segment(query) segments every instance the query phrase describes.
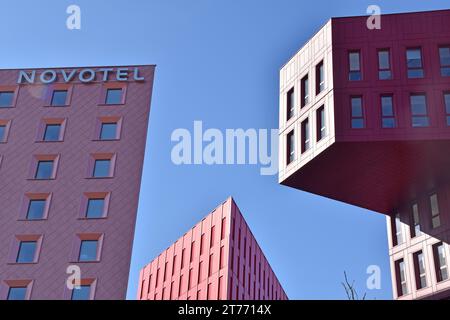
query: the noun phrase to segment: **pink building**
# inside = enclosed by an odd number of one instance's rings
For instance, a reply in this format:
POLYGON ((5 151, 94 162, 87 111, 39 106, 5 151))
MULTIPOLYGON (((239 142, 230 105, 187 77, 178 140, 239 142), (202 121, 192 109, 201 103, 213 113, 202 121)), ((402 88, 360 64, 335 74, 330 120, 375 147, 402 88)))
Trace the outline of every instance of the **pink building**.
POLYGON ((145 267, 141 270, 137 297, 140 300, 286 300, 287 296, 233 199, 229 198, 145 267))
POLYGON ((381 15, 381 29, 368 29, 366 17, 333 18, 297 52, 280 71, 280 183, 289 186, 388 215, 389 242, 395 298, 405 299, 450 297, 450 280, 447 272, 450 234, 449 152, 450 134, 450 10, 381 15))
POLYGON ((0 299, 125 299, 140 185, 154 73, 154 65, 142 66, 0 70, 0 243, 0 299), (73 283, 78 286, 72 290, 73 283))

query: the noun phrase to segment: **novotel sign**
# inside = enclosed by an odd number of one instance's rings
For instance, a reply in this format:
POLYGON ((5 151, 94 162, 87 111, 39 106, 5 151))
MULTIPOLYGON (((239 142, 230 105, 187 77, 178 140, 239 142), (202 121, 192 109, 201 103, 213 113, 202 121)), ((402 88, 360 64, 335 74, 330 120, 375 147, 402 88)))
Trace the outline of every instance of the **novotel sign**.
POLYGON ((114 81, 127 81, 131 80, 138 81, 143 81, 145 80, 144 76, 141 76, 139 72, 139 68, 136 67, 132 68, 120 67, 118 68, 104 68, 94 69, 90 68, 63 70, 65 69, 50 69, 42 70, 38 76, 37 74, 37 70, 28 71, 20 70, 19 73, 17 82, 18 84, 27 83, 32 84, 38 81, 44 84, 48 84, 59 81, 61 78, 66 83, 78 80, 83 83, 89 83, 97 80, 97 73, 99 73, 103 82, 114 81))

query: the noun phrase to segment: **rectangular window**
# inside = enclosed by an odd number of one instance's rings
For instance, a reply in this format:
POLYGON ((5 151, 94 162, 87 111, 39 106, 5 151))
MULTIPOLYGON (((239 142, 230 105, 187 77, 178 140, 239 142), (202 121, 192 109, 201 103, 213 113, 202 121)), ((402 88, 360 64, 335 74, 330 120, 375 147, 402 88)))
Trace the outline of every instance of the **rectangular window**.
POLYGON ((100 140, 113 140, 117 139, 117 124, 116 122, 112 122, 110 123, 103 123, 101 124, 100 133, 100 140))
POLYGON ((316 67, 316 95, 317 95, 322 92, 325 88, 325 81, 324 68, 324 64, 322 60, 316 67))
POLYGON ((403 231, 403 227, 400 216, 400 213, 397 213, 394 218, 393 221, 394 221, 393 226, 393 238, 394 242, 393 244, 394 246, 403 244, 404 242, 403 231))
POLYGON ((416 278, 416 286, 417 290, 427 287, 427 283, 425 265, 425 261, 424 256, 422 251, 420 251, 413 254, 414 265, 416 278))
POLYGON ((318 108, 316 112, 316 131, 317 141, 319 141, 323 139, 326 135, 326 125, 325 112, 325 108, 326 107, 322 106, 318 108))
POLYGON ((181 268, 184 268, 185 262, 185 250, 183 247, 182 251, 181 260, 181 268))
POLYGON ((112 105, 117 104, 121 104, 123 100, 122 98, 123 90, 120 88, 115 88, 111 89, 112 88, 108 89, 107 88, 105 104, 109 104, 112 105))
POLYGON ((381 96, 381 103, 382 123, 382 127, 385 128, 394 128, 396 127, 396 123, 394 111, 393 100, 393 96, 391 95, 383 95, 385 96, 381 96))
POLYGON ((408 294, 407 282, 406 277, 406 269, 405 264, 403 259, 400 259, 395 262, 396 273, 397 277, 397 289, 398 295, 399 297, 408 294))
POLYGON ((223 245, 220 249, 220 260, 219 265, 220 269, 223 269, 225 266, 225 250, 223 245))
POLYGON ((417 202, 412 205, 412 222, 413 222, 410 229, 411 229, 411 236, 413 237, 417 237, 421 235, 422 235, 420 221, 420 216, 417 202))
POLYGON ((89 219, 101 218, 104 217, 105 205, 105 199, 103 198, 90 198, 92 199, 88 199, 88 201, 86 213, 85 217, 89 219))
POLYGON ((305 119, 301 124, 302 141, 301 148, 301 152, 303 153, 310 149, 310 136, 309 119, 305 119))
POLYGON ((166 261, 165 263, 163 277, 163 278, 164 283, 167 279, 167 278, 168 262, 166 261))
POLYGON ((60 139, 61 128, 61 124, 46 124, 44 132, 43 141, 59 141, 60 139))
POLYGON ((14 92, 10 91, 2 91, 4 92, 0 92, 0 108, 5 107, 11 107, 13 103, 14 97, 14 92))
POLYGON ((215 226, 212 226, 211 230, 210 239, 210 248, 212 248, 215 242, 215 226))
POLYGON ((96 159, 94 164, 93 177, 99 178, 106 177, 110 177, 110 173, 111 159, 96 159))
POLYGON ((190 262, 192 262, 194 258, 195 242, 194 240, 191 244, 190 258, 190 262))
POLYGON ((301 79, 301 107, 303 107, 309 103, 309 83, 308 74, 301 79))
POLYGON ((448 279, 448 271, 446 257, 445 248, 443 243, 439 243, 433 246, 434 263, 437 281, 440 282, 444 281, 448 279))
POLYGON ((214 270, 214 254, 211 254, 209 258, 209 271, 208 275, 209 277, 213 275, 212 274, 214 270))
POLYGON ((387 49, 382 49, 378 51, 378 71, 379 79, 382 80, 387 80, 392 79, 392 74, 390 60, 390 51, 387 49))
POLYGON ((91 290, 91 285, 82 285, 78 288, 74 288, 72 291, 71 300, 90 300, 91 290))
POLYGON ((201 235, 200 244, 200 254, 201 256, 204 252, 204 242, 205 234, 203 234, 201 235))
POLYGON ((440 47, 439 50, 440 60, 441 76, 445 77, 450 76, 450 47, 448 46, 444 47, 440 47))
POLYGON ((43 161, 38 161, 37 167, 34 179, 44 180, 51 179, 53 178, 53 173, 54 161, 50 160, 41 160, 43 161))
POLYGON ((0 125, 0 142, 5 142, 6 140, 6 125, 0 125))
POLYGON ((295 114, 295 93, 294 88, 291 88, 287 93, 286 99, 287 109, 287 121, 291 119, 295 114))
POLYGON ((188 285, 188 289, 191 289, 193 285, 194 281, 193 280, 193 268, 190 268, 189 272, 188 285))
POLYGON ((446 120, 447 126, 450 126, 450 93, 445 93, 444 96, 445 111, 446 115, 446 120))
POLYGON ((365 127, 364 114, 363 109, 362 98, 361 96, 351 97, 351 127, 356 129, 363 128, 365 127))
POLYGON ((295 136, 294 131, 292 131, 287 134, 287 166, 295 160, 295 136))
POLYGON ((23 287, 10 287, 8 291, 7 300, 26 300, 27 291, 27 287, 25 286, 23 287))
POLYGON ((422 55, 421 48, 409 48, 406 52, 407 63, 408 73, 407 71, 408 78, 422 78, 424 77, 424 73, 422 59, 422 55))
POLYGON ((350 51, 348 55, 349 59, 349 80, 352 81, 357 81, 362 80, 361 67, 360 56, 360 52, 358 51, 352 51, 351 53, 350 51))
POLYGON ((410 97, 410 102, 412 118, 412 126, 415 127, 428 127, 430 124, 427 110, 426 97, 424 94, 412 94, 410 97))
POLYGON ((48 202, 44 199, 31 199, 29 202, 26 217, 27 220, 39 220, 44 218, 45 214, 46 202, 48 202))
POLYGON ((226 229, 226 218, 222 218, 221 229, 221 239, 222 241, 225 237, 226 229))
POLYGON ((172 276, 173 276, 175 272, 176 265, 177 259, 177 255, 174 255, 173 261, 172 264, 172 274, 171 272, 172 276))
POLYGON ((98 240, 82 240, 81 242, 79 256, 79 261, 82 262, 97 261, 98 244, 98 240))
POLYGON ((68 91, 66 90, 54 90, 53 93, 51 101, 51 106, 63 106, 67 105, 67 99, 68 91))
POLYGON ((35 262, 36 251, 37 247, 37 241, 21 241, 19 245, 19 248, 16 260, 17 263, 31 263, 35 262))
POLYGON ((440 213, 438 199, 436 194, 432 194, 430 197, 431 215, 431 224, 433 229, 441 226, 440 213))

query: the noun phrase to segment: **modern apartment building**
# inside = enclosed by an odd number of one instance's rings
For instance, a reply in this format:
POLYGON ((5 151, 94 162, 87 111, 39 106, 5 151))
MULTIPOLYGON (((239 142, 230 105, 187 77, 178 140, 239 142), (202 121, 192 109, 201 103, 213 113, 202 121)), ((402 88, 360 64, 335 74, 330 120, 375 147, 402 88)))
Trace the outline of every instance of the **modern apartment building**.
POLYGON ((279 180, 281 184, 375 211, 387 215, 394 295, 395 299, 450 298, 450 281, 448 273, 450 230, 450 126, 450 10, 381 15, 381 29, 367 28, 367 17, 332 18, 280 70, 280 169, 279 180))
POLYGON ((27 299, 124 299, 126 293, 140 186, 155 65, 130 66, 0 70, 0 243, 0 299, 20 300, 27 299))
POLYGON ((157 257, 149 264, 141 270, 137 296, 139 300, 287 300, 286 294, 233 199, 229 198, 157 257))

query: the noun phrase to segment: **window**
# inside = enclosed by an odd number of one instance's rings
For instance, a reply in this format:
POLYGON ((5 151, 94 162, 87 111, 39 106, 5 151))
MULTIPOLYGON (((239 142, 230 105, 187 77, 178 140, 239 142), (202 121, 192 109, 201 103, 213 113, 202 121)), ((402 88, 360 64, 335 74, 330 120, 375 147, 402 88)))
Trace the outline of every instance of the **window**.
POLYGON ((68 91, 66 90, 54 90, 53 93, 51 101, 51 106, 65 106, 67 103, 67 97, 68 91))
POLYGON ((393 244, 394 246, 398 245, 403 244, 404 240, 403 235, 403 226, 400 217, 400 213, 397 213, 394 218, 393 231, 393 238, 394 242, 393 244))
POLYGON ((93 199, 88 199, 88 201, 86 213, 86 218, 92 219, 105 217, 104 216, 105 206, 105 199, 103 198, 91 198, 93 199))
POLYGON ((364 118, 363 108, 362 103, 362 99, 361 95, 356 97, 352 97, 351 100, 351 127, 356 129, 363 128, 365 127, 364 118))
POLYGON ((410 100, 412 119, 412 126, 415 127, 428 127, 429 125, 429 119, 427 111, 426 96, 423 94, 414 94, 410 96, 410 100))
POLYGON ((303 107, 309 103, 309 85, 308 74, 301 79, 301 107, 303 107))
POLYGON ((322 60, 316 67, 316 95, 323 91, 325 89, 325 85, 324 64, 322 60))
POLYGON ((43 161, 38 161, 37 167, 35 175, 35 179, 44 180, 53 178, 53 169, 54 161, 50 160, 41 160, 43 161))
POLYGON ((0 125, 0 142, 5 142, 6 140, 6 125, 0 125))
POLYGON ((440 59, 441 75, 445 77, 450 76, 450 47, 446 46, 448 47, 440 47, 439 50, 440 59))
POLYGON ((222 218, 221 229, 221 239, 222 241, 225 237, 226 229, 226 218, 224 218, 226 217, 222 218))
POLYGON ((44 132, 43 141, 58 141, 60 140, 61 128, 61 124, 46 124, 44 132))
POLYGON ((94 166, 93 177, 99 178, 106 177, 110 177, 110 173, 111 159, 96 159, 95 162, 94 166))
POLYGON ((37 247, 37 241, 22 241, 20 242, 16 261, 18 263, 31 263, 35 262, 36 251, 37 247))
POLYGON ((318 108, 316 112, 316 127, 317 133, 316 131, 317 141, 319 141, 325 137, 326 135, 326 127, 325 114, 325 110, 324 106, 322 106, 318 108))
POLYGON ((306 152, 310 147, 310 134, 309 123, 309 119, 305 119, 301 124, 302 139, 301 150, 302 153, 306 152))
POLYGON ((0 92, 0 108, 3 107, 11 107, 13 103, 14 96, 14 92, 12 91, 3 91, 5 92, 0 92))
POLYGON ((407 49, 406 55, 407 59, 408 77, 409 78, 422 78, 424 77, 424 73, 422 61, 422 56, 421 49, 419 48, 409 48, 411 49, 407 49))
POLYGON ((382 127, 385 128, 395 128, 396 126, 393 103, 393 99, 392 95, 384 95, 386 96, 381 96, 381 101, 382 123, 382 127))
POLYGON ((444 281, 448 279, 448 271, 446 257, 445 248, 443 243, 439 243, 433 246, 434 261, 436 276, 438 282, 444 281))
POLYGON ((431 220, 432 228, 436 228, 440 227, 441 223, 440 216, 438 199, 436 194, 432 194, 430 197, 431 213, 431 220))
POLYGON ((204 232, 201 236, 200 243, 200 254, 201 256, 204 252, 204 240, 205 236, 204 232))
POLYGON ((29 202, 26 218, 28 220, 39 220, 44 218, 45 214, 46 202, 48 202, 44 199, 31 199, 29 202))
POLYGON ((417 202, 412 205, 412 218, 411 233, 412 237, 417 237, 421 235, 422 235, 420 221, 420 216, 417 202))
POLYGON ((214 270, 214 254, 210 254, 209 261, 209 269, 208 276, 211 277, 214 270))
POLYGON ((190 258, 190 262, 192 262, 194 258, 195 242, 194 240, 191 244, 190 258))
POLYGON ((444 96, 445 109, 446 115, 446 120, 447 126, 450 126, 450 93, 445 93, 444 96))
POLYGON ((110 89, 112 88, 108 89, 107 88, 105 104, 121 104, 122 102, 122 90, 123 89, 119 88, 110 89))
POLYGON ((82 240, 81 242, 79 256, 79 261, 82 262, 97 261, 98 240, 82 240))
POLYGON ((406 271, 405 264, 403 259, 400 259, 395 262, 396 271, 397 279, 397 292, 399 297, 408 294, 407 282, 406 277, 406 271))
POLYGON ((210 248, 212 248, 215 242, 215 226, 212 226, 211 230, 210 239, 210 248))
POLYGON ((294 131, 292 131, 287 134, 287 166, 295 160, 295 138, 294 131))
POLYGON ((72 291, 71 300, 90 300, 91 290, 91 285, 82 285, 78 288, 74 288, 72 291))
POLYGON ((392 74, 390 62, 390 51, 387 49, 383 49, 378 51, 378 67, 379 79, 382 80, 387 80, 392 79, 392 74))
POLYGON ((358 51, 351 51, 353 52, 349 52, 349 80, 351 81, 355 81, 362 80, 361 68, 360 57, 360 52, 358 51))
POLYGON ((424 256, 422 251, 420 251, 413 254, 414 265, 416 278, 416 286, 417 290, 427 287, 427 283, 425 265, 425 261, 424 256))
POLYGON ((287 102, 286 100, 287 106, 287 121, 291 119, 295 114, 295 95, 294 88, 291 88, 287 93, 287 98, 286 96, 287 102))
POLYGON ((103 123, 101 124, 100 135, 100 140, 113 140, 117 139, 117 123, 115 122, 111 122, 113 123, 103 123))
POLYGON ((26 286, 24 287, 10 287, 8 291, 7 301, 8 300, 26 300, 27 291, 27 287, 26 286))

